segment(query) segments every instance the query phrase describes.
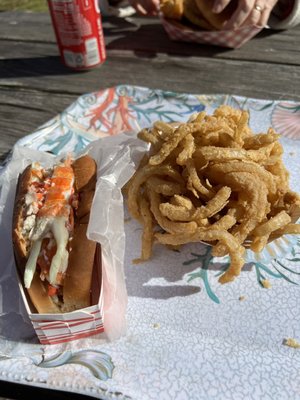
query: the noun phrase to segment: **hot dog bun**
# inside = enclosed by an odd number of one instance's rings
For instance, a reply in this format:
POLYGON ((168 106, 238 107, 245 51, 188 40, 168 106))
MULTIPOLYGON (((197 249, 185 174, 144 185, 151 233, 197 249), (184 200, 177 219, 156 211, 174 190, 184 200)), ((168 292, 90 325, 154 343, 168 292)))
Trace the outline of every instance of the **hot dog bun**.
POLYGON ((60 313, 61 311, 60 307, 52 300, 50 296, 48 296, 48 292, 46 284, 40 279, 38 272, 35 272, 30 288, 27 291, 29 295, 30 300, 36 310, 41 314, 51 314, 60 313))
POLYGON ((32 180, 32 170, 30 164, 23 172, 19 178, 18 181, 15 199, 15 202, 13 214, 13 223, 12 236, 14 248, 15 255, 17 266, 22 268, 25 264, 27 258, 28 252, 28 245, 22 232, 23 223, 26 209, 24 200, 31 180, 32 180))
POLYGON ((189 24, 190 22, 196 27, 206 30, 223 30, 223 24, 232 16, 238 5, 238 0, 231 0, 222 12, 217 14, 212 11, 214 0, 160 0, 160 9, 164 17, 175 21, 189 24))
MULTIPOLYGON (((74 182, 73 187, 75 195, 71 198, 76 198, 76 203, 72 205, 72 217, 74 221, 67 246, 68 254, 68 265, 63 277, 62 283, 59 289, 59 296, 50 296, 48 290, 49 284, 47 279, 41 279, 38 267, 33 276, 30 286, 25 290, 38 313, 55 313, 68 312, 87 307, 91 305, 91 289, 93 269, 96 263, 95 257, 96 247, 96 243, 88 239, 86 235, 90 211, 96 183, 96 163, 90 156, 84 156, 72 162, 71 166, 74 173, 74 182)), ((28 207, 28 191, 30 183, 34 178, 33 174, 37 174, 32 165, 29 165, 19 177, 14 206, 12 235, 15 258, 17 266, 22 282, 24 278, 25 267, 32 250, 32 242, 28 237, 28 226, 26 231, 25 227, 26 210, 28 207)))
POLYGON ((221 30, 223 26, 223 25, 231 16, 237 7, 239 1, 235 0, 231 0, 227 7, 220 13, 217 14, 213 12, 212 11, 214 0, 195 0, 199 11, 202 15, 205 20, 216 30, 221 30))
POLYGON ((185 18, 194 25, 201 28, 202 29, 208 30, 212 30, 213 26, 204 18, 202 14, 199 10, 197 6, 196 0, 184 0, 184 9, 183 13, 185 18))

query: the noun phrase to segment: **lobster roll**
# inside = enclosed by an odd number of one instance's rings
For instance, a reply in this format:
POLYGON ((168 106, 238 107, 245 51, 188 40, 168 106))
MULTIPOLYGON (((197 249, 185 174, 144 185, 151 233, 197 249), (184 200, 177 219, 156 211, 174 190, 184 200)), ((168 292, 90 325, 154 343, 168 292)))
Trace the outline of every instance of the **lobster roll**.
POLYGON ((96 183, 97 168, 94 160, 86 155, 75 160, 69 157, 50 168, 45 168, 38 163, 32 163, 19 176, 14 205, 12 235, 14 252, 17 268, 26 291, 33 305, 38 313, 64 313, 87 307, 92 305, 91 293, 93 270, 98 262, 96 255, 96 243, 87 238, 87 229, 96 183))

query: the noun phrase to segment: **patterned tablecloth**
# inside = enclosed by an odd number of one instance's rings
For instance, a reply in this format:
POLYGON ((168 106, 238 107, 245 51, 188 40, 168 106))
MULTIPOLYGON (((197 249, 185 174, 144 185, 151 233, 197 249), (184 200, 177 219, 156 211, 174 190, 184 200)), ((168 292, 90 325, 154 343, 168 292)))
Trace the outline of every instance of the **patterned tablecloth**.
MULTIPOLYGON (((188 245, 179 253, 156 246, 152 262, 135 265, 131 261, 140 254, 140 227, 133 219, 124 224, 126 236, 125 272, 128 295, 127 333, 116 341, 110 342, 94 337, 70 344, 43 346, 39 344, 29 321, 21 312, 22 308, 13 277, 0 273, 0 378, 9 381, 81 393, 106 399, 256 399, 260 398, 273 400, 300 398, 300 349, 284 346, 284 340, 291 337, 300 340, 300 244, 296 238, 277 243, 276 259, 249 259, 238 279, 227 285, 219 285, 218 276, 228 261, 211 258, 209 247, 197 244, 188 245), (264 279, 270 280, 271 288, 267 289, 261 284, 264 279)), ((84 95, 60 114, 32 134, 19 141, 19 145, 58 154, 68 151, 79 152, 92 141, 126 131, 135 132, 159 119, 166 121, 178 120, 186 121, 192 113, 204 110, 210 113, 222 103, 250 111, 250 125, 254 132, 265 132, 270 125, 281 135, 280 140, 284 147, 284 161, 290 172, 291 187, 299 192, 300 156, 300 105, 290 101, 259 100, 228 95, 190 95, 130 86, 119 86, 102 91, 84 95)), ((1 272, 5 270, 5 266, 0 259, 1 272)), ((125 221, 128 216, 125 207, 125 221)))

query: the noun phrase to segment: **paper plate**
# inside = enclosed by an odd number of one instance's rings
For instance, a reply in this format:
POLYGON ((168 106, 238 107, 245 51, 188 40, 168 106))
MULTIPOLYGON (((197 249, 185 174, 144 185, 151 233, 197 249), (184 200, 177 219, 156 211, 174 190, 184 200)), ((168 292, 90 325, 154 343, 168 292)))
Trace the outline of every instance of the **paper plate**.
MULTIPOLYGON (((229 285, 220 285, 217 279, 228 266, 228 259, 212 259, 209 246, 194 244, 184 246, 179 253, 155 245, 153 260, 136 266, 131 261, 139 256, 141 227, 128 216, 125 208, 125 232, 126 240, 125 271, 129 300, 127 313, 128 333, 116 342, 101 342, 91 338, 75 342, 70 346, 39 346, 29 322, 20 314, 19 299, 15 296, 13 279, 8 280, 2 275, 0 281, 2 298, 0 322, 0 377, 9 381, 85 394, 96 398, 111 399, 221 399, 290 399, 299 397, 300 377, 300 349, 283 346, 284 339, 291 338, 300 339, 299 287, 300 279, 300 243, 295 235, 272 243, 266 250, 269 259, 262 253, 260 260, 249 257, 240 277, 229 285), (269 290, 263 286, 266 281, 270 284, 269 290)), ((78 152, 93 140, 127 131, 135 132, 159 119, 166 121, 178 120, 185 121, 195 112, 204 110, 210 113, 222 103, 249 110, 251 126, 254 132, 264 132, 271 126, 282 135, 280 140, 284 148, 284 162, 290 172, 291 188, 300 191, 300 117, 299 104, 289 101, 260 100, 230 95, 190 95, 123 85, 98 92, 83 95, 59 115, 30 135, 19 141, 20 145, 60 154, 69 151, 78 152)))

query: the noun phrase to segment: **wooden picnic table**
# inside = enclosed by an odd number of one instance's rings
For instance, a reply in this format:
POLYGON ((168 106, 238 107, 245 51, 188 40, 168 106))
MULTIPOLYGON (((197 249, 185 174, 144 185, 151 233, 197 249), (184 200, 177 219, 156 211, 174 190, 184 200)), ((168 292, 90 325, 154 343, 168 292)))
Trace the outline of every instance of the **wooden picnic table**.
POLYGON ((170 41, 158 18, 129 17, 125 19, 110 17, 103 20, 105 38, 107 46, 107 60, 101 67, 85 72, 75 72, 63 66, 58 55, 58 51, 49 15, 45 13, 13 12, 1 12, 0 17, 0 125, 1 129, 0 144, 0 161, 3 161, 9 151, 18 139, 32 132, 39 126, 60 112, 82 94, 121 84, 126 84, 193 94, 236 94, 254 98, 300 100, 300 26, 291 30, 278 32, 265 30, 238 50, 191 43, 170 41))
MULTIPOLYGON (((49 15, 45 13, 9 12, 1 12, 0 19, 0 162, 4 160, 16 141, 31 132, 63 110, 80 95, 121 84, 126 84, 193 94, 232 94, 264 99, 280 99, 300 101, 300 26, 288 31, 277 32, 269 30, 264 30, 240 49, 232 49, 189 43, 170 41, 158 18, 144 18, 135 16, 124 19, 113 17, 103 18, 104 32, 107 49, 107 60, 101 67, 85 72, 75 72, 63 66, 58 55, 58 50, 49 15)), ((58 393, 34 392, 34 388, 29 386, 25 388, 16 384, 0 382, 0 396, 23 397, 34 393, 36 398, 77 398, 74 394, 58 393)))

